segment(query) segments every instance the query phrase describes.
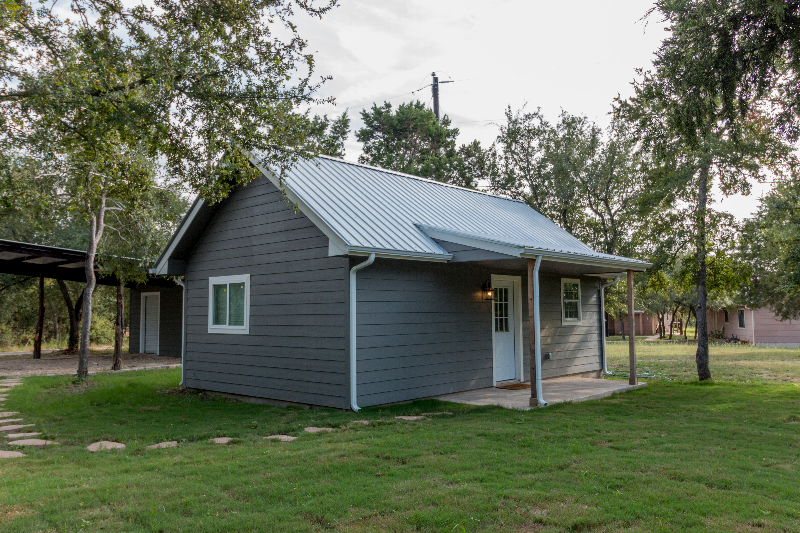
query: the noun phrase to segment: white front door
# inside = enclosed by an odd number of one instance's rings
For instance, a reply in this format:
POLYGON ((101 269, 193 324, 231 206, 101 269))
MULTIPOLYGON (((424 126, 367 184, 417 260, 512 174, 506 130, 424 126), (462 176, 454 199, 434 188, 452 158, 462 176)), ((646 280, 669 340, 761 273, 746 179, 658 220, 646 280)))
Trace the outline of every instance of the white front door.
POLYGON ((141 342, 141 352, 159 354, 159 326, 160 304, 160 298, 158 293, 142 293, 142 316, 141 325, 142 329, 141 342))
POLYGON ((496 381, 512 380, 516 378, 515 365, 515 334, 514 299, 513 283, 509 281, 494 281, 493 285, 494 291, 493 313, 494 325, 494 375, 496 381))

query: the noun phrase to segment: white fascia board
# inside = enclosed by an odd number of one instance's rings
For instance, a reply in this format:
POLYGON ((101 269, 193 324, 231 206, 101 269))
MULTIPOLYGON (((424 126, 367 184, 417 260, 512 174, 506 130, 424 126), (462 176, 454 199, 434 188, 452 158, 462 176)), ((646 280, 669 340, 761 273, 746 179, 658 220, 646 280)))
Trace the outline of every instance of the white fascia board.
POLYGON ((446 253, 441 254, 425 252, 418 252, 388 249, 382 249, 367 247, 353 246, 348 246, 346 250, 349 255, 366 256, 374 253, 376 257, 384 258, 438 262, 448 262, 453 258, 452 254, 446 253))
POLYGON ((261 165, 257 158, 250 154, 249 161, 265 176, 272 182, 275 187, 282 191, 291 202, 295 204, 302 213, 307 217, 329 238, 333 245, 342 250, 347 252, 347 245, 344 239, 341 237, 331 228, 304 202, 291 190, 285 182, 282 185, 277 175, 269 169, 261 165))
POLYGON ((159 275, 166 274, 166 270, 170 257, 178 243, 181 241, 186 230, 190 225, 204 203, 203 199, 197 198, 190 212, 184 218, 175 234, 168 244, 166 250, 161 254, 155 267, 148 271, 152 274, 159 275))
POLYGON ((552 250, 541 250, 530 248, 525 248, 520 257, 534 259, 538 256, 540 256, 549 261, 570 263, 602 267, 623 268, 638 271, 644 271, 653 264, 642 261, 620 258, 615 259, 607 258, 594 258, 591 256, 574 253, 560 252, 552 250))
POLYGON ((439 228, 416 223, 418 229, 431 238, 468 246, 475 248, 494 252, 515 257, 519 257, 524 248, 513 244, 503 242, 499 240, 471 235, 453 230, 439 228))

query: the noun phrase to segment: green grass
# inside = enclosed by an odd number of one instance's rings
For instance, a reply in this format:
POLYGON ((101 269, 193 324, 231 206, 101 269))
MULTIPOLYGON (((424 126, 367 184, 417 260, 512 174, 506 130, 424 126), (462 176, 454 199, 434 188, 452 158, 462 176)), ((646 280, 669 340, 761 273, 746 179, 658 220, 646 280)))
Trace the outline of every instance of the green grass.
MULTIPOLYGON (((17 410, 62 446, 29 452, 28 458, 0 461, 0 531, 324 531, 328 532, 407 531, 437 532, 576 531, 800 531, 800 386, 796 383, 718 381, 707 383, 653 381, 647 388, 598 401, 559 405, 523 413, 494 407, 469 407, 428 400, 352 413, 327 409, 309 410, 239 403, 215 396, 174 393, 180 370, 153 370, 92 377, 89 386, 76 386, 66 377, 32 377, 11 392, 4 408, 17 410), (101 439, 125 442, 127 450, 89 454, 84 446, 101 439), (451 412, 414 422, 397 421, 393 416, 445 410, 451 412), (300 437, 290 444, 263 440, 263 436, 281 432, 300 437), (179 440, 177 449, 145 450, 146 445, 165 440, 179 440), (303 426, 335 427, 331 434, 302 434, 303 426), (236 438, 230 445, 211 445, 207 440, 220 435, 236 438), (369 427, 353 422, 360 419, 370 420, 369 427)), ((714 353, 712 370, 720 376, 723 356, 714 353)), ((774 356, 758 354, 764 365, 774 356)), ((682 369, 686 362, 663 367, 682 369)))
MULTIPOLYGON (((721 343, 712 343, 710 347, 710 361, 712 376, 715 380, 740 383, 789 382, 800 383, 800 348, 771 348, 721 343)), ((695 357, 698 344, 679 342, 666 343, 654 342, 637 342, 637 372, 641 375, 648 373, 656 379, 665 379, 683 381, 697 381, 695 357)), ((608 369, 613 372, 627 375, 629 365, 628 342, 607 342, 608 369)))

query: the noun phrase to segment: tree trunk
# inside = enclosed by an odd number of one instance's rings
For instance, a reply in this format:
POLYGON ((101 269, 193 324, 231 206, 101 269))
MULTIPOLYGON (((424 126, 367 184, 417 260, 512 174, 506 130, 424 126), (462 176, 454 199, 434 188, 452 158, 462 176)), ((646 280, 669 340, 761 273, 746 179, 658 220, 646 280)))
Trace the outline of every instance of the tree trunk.
POLYGON ((696 355, 696 362, 699 381, 711 379, 711 374, 709 366, 709 352, 707 322, 707 288, 706 284, 707 278, 706 251, 706 220, 709 165, 705 163, 700 171, 698 189, 698 224, 697 241, 698 283, 697 287, 698 293, 696 312, 696 324, 698 343, 696 355))
POLYGON ((45 311, 44 296, 44 276, 41 272, 39 275, 38 296, 38 313, 35 333, 34 338, 33 359, 41 359, 41 350, 43 335, 45 311))
POLYGON ((623 341, 626 340, 624 322, 622 313, 618 313, 618 317, 620 322, 620 326, 622 339, 623 341))
POLYGON ((116 299, 116 313, 115 336, 114 353, 112 370, 121 370, 121 353, 123 338, 123 326, 124 304, 124 286, 122 281, 118 279, 116 299))
POLYGON ((53 337, 56 342, 60 342, 60 329, 59 316, 56 309, 55 305, 52 300, 49 300, 49 305, 50 305, 53 323, 53 327, 54 333, 53 337))
POLYGON ((105 192, 101 197, 101 205, 97 215, 92 214, 90 220, 90 233, 89 245, 86 253, 85 272, 87 281, 83 293, 82 320, 77 378, 81 380, 88 380, 88 372, 90 337, 92 317, 92 298, 96 285, 96 277, 94 267, 98 244, 102 236, 104 228, 105 200, 105 192))
POLYGON ((56 280, 65 302, 68 313, 69 324, 68 351, 74 351, 78 348, 79 338, 79 324, 80 320, 77 309, 79 309, 82 300, 80 297, 74 306, 73 305, 70 293, 64 281, 60 279, 56 280))

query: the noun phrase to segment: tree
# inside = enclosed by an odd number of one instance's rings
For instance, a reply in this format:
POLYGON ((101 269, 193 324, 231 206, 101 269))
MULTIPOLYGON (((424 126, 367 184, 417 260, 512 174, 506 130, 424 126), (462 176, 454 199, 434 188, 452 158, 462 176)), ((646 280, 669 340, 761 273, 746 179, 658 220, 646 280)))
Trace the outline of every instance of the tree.
POLYGON ((683 201, 692 206, 696 265, 698 347, 696 357, 698 376, 701 381, 711 378, 708 349, 707 312, 707 241, 709 192, 716 181, 724 194, 750 192, 750 180, 764 180, 766 168, 776 170, 792 150, 778 135, 779 123, 756 93, 739 92, 740 98, 732 98, 739 81, 736 64, 719 60, 737 37, 738 28, 728 24, 723 3, 686 0, 665 0, 657 3, 656 8, 670 25, 671 34, 657 51, 652 72, 639 71, 643 79, 633 83, 635 96, 617 106, 617 114, 635 123, 646 147, 652 151, 654 164, 654 185, 661 191, 670 191, 676 201, 683 201))
POLYGON ((361 115, 364 126, 356 132, 356 139, 363 144, 363 154, 358 158, 361 163, 446 182, 452 178, 452 167, 456 157, 456 139, 460 130, 450 127, 451 121, 446 115, 438 122, 434 113, 421 102, 416 101, 399 105, 395 112, 390 102, 386 102, 381 106, 375 104, 368 110, 362 110, 361 115))
POLYGON ((800 179, 794 178, 778 185, 774 190, 763 199, 755 216, 745 222, 742 230, 737 257, 747 267, 746 282, 742 287, 742 297, 745 303, 754 307, 768 306, 773 312, 784 320, 800 318, 800 179))
POLYGON ((309 138, 318 142, 318 150, 320 154, 341 158, 345 157, 345 149, 344 144, 349 135, 350 119, 346 110, 342 115, 332 120, 325 115, 321 117, 316 116, 311 120, 309 138))
POLYGON ((58 176, 60 188, 75 196, 74 205, 89 222, 86 281, 78 377, 86 379, 95 256, 106 229, 106 213, 134 207, 143 192, 158 183, 148 162, 159 161, 165 174, 198 192, 209 202, 219 201, 234 185, 246 183, 259 175, 248 159, 253 152, 280 175, 300 158, 309 157, 309 117, 296 111, 296 106, 319 101, 313 96, 323 81, 311 82, 314 62, 292 21, 295 8, 318 18, 335 6, 335 0, 315 8, 312 2, 284 0, 231 0, 221 3, 209 0, 187 3, 176 0, 161 0, 157 7, 145 3, 129 7, 120 0, 74 0, 68 7, 42 4, 37 9, 25 0, 8 0, 0 4, 0 143, 8 151, 26 154, 48 164, 46 174, 58 176))

